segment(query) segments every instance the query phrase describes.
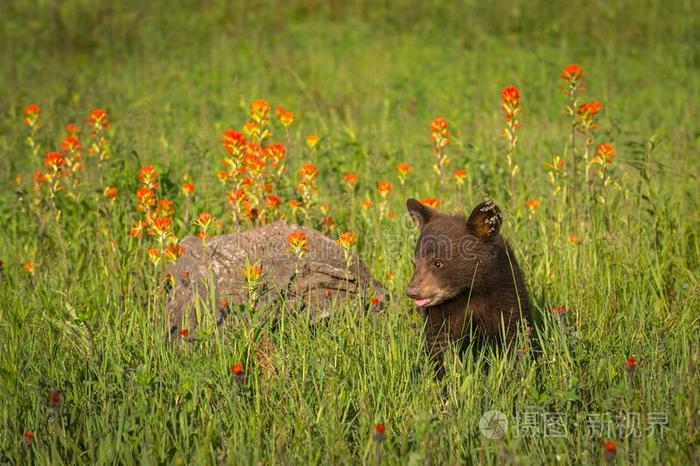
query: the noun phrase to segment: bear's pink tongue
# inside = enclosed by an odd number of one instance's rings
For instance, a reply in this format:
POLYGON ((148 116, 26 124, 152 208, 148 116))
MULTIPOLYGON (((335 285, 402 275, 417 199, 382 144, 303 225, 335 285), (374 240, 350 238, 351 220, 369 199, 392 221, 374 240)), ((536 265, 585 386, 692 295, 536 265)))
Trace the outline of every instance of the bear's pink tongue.
POLYGON ((422 307, 429 303, 431 300, 430 298, 426 298, 424 299, 416 299, 415 302, 416 306, 421 307, 422 307))

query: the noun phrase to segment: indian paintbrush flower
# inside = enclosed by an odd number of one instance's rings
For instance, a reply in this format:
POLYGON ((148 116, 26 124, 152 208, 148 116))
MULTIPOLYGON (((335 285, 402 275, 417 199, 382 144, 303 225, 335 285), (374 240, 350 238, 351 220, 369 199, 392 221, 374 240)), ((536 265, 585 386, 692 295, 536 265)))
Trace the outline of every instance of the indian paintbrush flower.
POLYGON ((437 161, 433 166, 433 168, 438 175, 441 185, 444 185, 444 171, 449 160, 444 148, 450 143, 450 134, 448 121, 443 117, 439 117, 434 119, 431 125, 431 137, 433 140, 433 152, 437 161))

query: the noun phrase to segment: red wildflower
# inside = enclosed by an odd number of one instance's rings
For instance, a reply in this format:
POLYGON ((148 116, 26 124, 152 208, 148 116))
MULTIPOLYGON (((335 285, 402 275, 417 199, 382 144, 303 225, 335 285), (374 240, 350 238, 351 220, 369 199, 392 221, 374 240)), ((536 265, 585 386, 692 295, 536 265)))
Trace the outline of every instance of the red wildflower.
POLYGON ((628 357, 626 361, 627 367, 629 368, 633 368, 635 367, 637 362, 636 361, 633 357, 628 357))
POLYGON ((189 330, 187 329, 183 329, 180 331, 180 335, 186 338, 189 337, 189 330))
POLYGON ((434 208, 439 208, 440 204, 439 200, 437 198, 429 197, 425 197, 418 200, 423 204, 434 208))
POLYGON ((141 167, 138 174, 138 181, 143 185, 149 188, 154 189, 158 187, 158 174, 155 168, 151 165, 147 165, 141 167))
POLYGON ((306 142, 308 147, 312 149, 314 149, 318 144, 320 140, 319 136, 315 134, 312 134, 307 137, 306 142))
POLYGON ((65 129, 66 133, 70 136, 75 136, 81 132, 80 128, 79 127, 76 123, 68 123, 65 127, 65 129))
POLYGON ((147 210, 155 204, 155 194, 150 188, 146 187, 142 187, 137 190, 137 200, 138 204, 137 209, 140 210, 147 210))
POLYGON ((23 112, 26 116, 30 116, 41 113, 41 109, 38 104, 34 103, 31 103, 25 107, 23 112))
POLYGON ((412 169, 411 165, 409 163, 405 162, 400 162, 396 167, 397 172, 398 171, 399 175, 404 176, 408 174, 412 169))
POLYGON ((171 218, 162 216, 164 217, 158 217, 154 220, 152 225, 153 233, 159 235, 166 234, 170 230, 171 224, 171 218))
POLYGON ((377 297, 373 296, 372 298, 371 296, 370 302, 372 306, 376 306, 380 303, 380 299, 377 297))
POLYGON ((192 195, 195 191, 195 184, 191 182, 187 182, 183 184, 182 189, 183 193, 187 196, 188 196, 192 195))
POLYGON ((130 227, 129 234, 129 236, 137 238, 141 238, 143 230, 147 226, 146 222, 142 221, 138 221, 134 226, 130 227))
POLYGON ((205 229, 209 228, 214 219, 214 218, 211 213, 204 211, 206 212, 201 212, 197 218, 194 223, 201 228, 205 229))
POLYGON ((65 152, 72 152, 80 149, 81 145, 80 141, 77 137, 73 136, 68 136, 64 138, 60 146, 61 150, 65 152))
POLYGON ((359 177, 357 173, 351 172, 345 175, 343 179, 344 184, 349 187, 352 187, 358 183, 359 177))
POLYGON ((446 132, 449 126, 448 122, 447 121, 444 117, 437 117, 439 118, 435 118, 431 124, 431 132, 434 134, 438 134, 446 132))
POLYGON ((226 129, 221 138, 222 143, 225 149, 228 153, 232 155, 239 156, 242 154, 242 149, 246 146, 247 142, 245 137, 240 133, 232 129, 226 129))
POLYGON ((62 405, 64 400, 62 394, 57 390, 51 390, 49 398, 49 404, 51 408, 56 409, 60 408, 62 405))
POLYGON ((46 169, 57 170, 65 164, 65 158, 61 153, 57 152, 48 152, 44 160, 44 165, 46 169))
POLYGON ((314 164, 310 163, 307 163, 303 164, 299 172, 299 174, 302 178, 311 179, 312 179, 317 175, 318 171, 317 167, 314 164))
POLYGON ((341 246, 347 249, 354 245, 357 241, 357 235, 352 232, 343 232, 339 237, 337 241, 341 246))
POLYGON ((269 103, 263 99, 255 99, 251 104, 250 110, 252 118, 258 121, 266 120, 269 119, 269 115, 270 107, 269 103))
POLYGON ((527 199, 525 203, 528 208, 532 211, 537 210, 540 206, 540 200, 535 198, 529 198, 531 199, 527 199))
POLYGON ((157 201, 158 206, 155 212, 155 215, 164 216, 168 217, 174 215, 175 211, 173 205, 173 201, 166 198, 162 198, 157 201))
POLYGON ((279 143, 273 143, 265 149, 265 154, 271 156, 275 160, 284 160, 286 153, 286 148, 283 144, 279 143))
POLYGON ((34 437, 34 433, 30 430, 28 430, 23 433, 22 440, 23 438, 23 443, 26 447, 30 446, 32 442, 34 437))
POLYGON ((296 231, 288 234, 287 240, 290 246, 294 250, 305 250, 308 248, 307 239, 306 235, 300 231, 296 231))
POLYGON ((118 194, 118 189, 115 187, 106 187, 103 192, 104 197, 110 200, 115 200, 118 194))
POLYGON ((106 111, 102 109, 97 108, 92 111, 88 119, 89 123, 97 129, 105 128, 109 128, 108 115, 106 111))
POLYGON ((602 104, 597 100, 593 100, 593 101, 580 104, 578 108, 578 113, 582 120, 587 121, 591 121, 597 114, 602 108, 602 104))
POLYGON ((603 159, 608 165, 612 164, 613 158, 616 154, 616 153, 611 144, 607 143, 603 143, 598 146, 596 154, 598 163, 603 163, 603 159))
POLYGON ((286 128, 287 128, 293 123, 295 119, 295 115, 291 112, 286 110, 282 107, 278 107, 276 110, 277 115, 281 124, 286 128))
POLYGON ((391 182, 387 181, 379 181, 376 186, 378 192, 380 196, 385 197, 386 197, 393 188, 393 184, 391 182))
POLYGON ((273 209, 279 206, 281 202, 281 200, 278 196, 274 195, 268 195, 266 199, 266 204, 268 208, 273 209))
POLYGON ((237 362, 239 363, 232 364, 230 367, 231 372, 233 375, 236 381, 239 382, 244 378, 244 371, 243 366, 241 362, 237 362))
POLYGON ((579 65, 575 64, 569 64, 564 67, 560 75, 561 78, 568 82, 576 81, 584 77, 584 74, 582 69, 579 65))
POLYGON ((374 428, 374 440, 379 443, 383 441, 385 438, 385 425, 382 423, 377 423, 374 428))
POLYGON ((605 443, 604 450, 604 456, 607 461, 610 462, 616 457, 617 450, 617 446, 615 441, 613 440, 609 440, 605 443))
POLYGON ((515 86, 508 86, 503 89, 501 93, 501 98, 504 102, 504 106, 507 106, 512 109, 517 108, 519 105, 521 96, 519 89, 515 86))

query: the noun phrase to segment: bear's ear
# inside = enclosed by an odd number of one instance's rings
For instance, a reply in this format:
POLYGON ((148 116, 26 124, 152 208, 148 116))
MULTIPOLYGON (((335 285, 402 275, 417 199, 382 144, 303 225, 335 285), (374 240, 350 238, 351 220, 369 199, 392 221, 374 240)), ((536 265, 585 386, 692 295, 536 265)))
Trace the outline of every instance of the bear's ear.
POLYGON ((415 225, 419 228, 421 228, 427 224, 433 218, 439 214, 438 211, 421 203, 415 199, 409 198, 406 203, 407 209, 415 225))
POLYGON ((484 240, 489 240, 497 236, 500 230, 502 217, 501 211, 496 204, 489 200, 485 200, 474 208, 467 221, 467 226, 472 234, 484 240))

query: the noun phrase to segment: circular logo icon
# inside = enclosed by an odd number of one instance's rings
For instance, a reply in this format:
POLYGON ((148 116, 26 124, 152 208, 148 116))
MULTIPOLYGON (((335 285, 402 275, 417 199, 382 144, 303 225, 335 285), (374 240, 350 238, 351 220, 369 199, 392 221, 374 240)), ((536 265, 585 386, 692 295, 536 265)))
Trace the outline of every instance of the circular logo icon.
POLYGON ((508 427, 508 421, 504 413, 497 410, 491 410, 484 413, 479 420, 479 429, 484 436, 490 439, 498 439, 503 437, 507 431, 508 427))

